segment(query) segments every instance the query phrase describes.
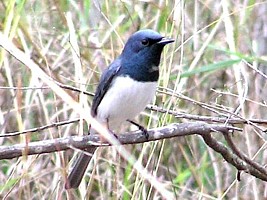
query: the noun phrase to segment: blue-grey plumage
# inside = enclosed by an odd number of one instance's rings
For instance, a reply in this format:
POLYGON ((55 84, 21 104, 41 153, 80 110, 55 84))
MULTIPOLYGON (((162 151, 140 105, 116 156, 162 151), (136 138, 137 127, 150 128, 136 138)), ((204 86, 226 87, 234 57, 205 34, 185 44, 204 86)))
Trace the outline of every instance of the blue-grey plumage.
MULTIPOLYGON (((92 116, 96 118, 101 123, 112 130, 118 128, 123 121, 131 120, 142 111, 144 110, 146 106, 153 98, 155 94, 159 75, 159 66, 161 54, 163 49, 166 44, 174 42, 174 40, 163 37, 158 33, 149 29, 141 30, 133 34, 128 40, 121 54, 117 59, 113 61, 107 69, 102 75, 93 100, 91 111, 92 116)), ((82 154, 79 158, 69 176, 65 185, 66 189, 78 187, 86 170, 88 164, 92 157, 85 154, 82 154)), ((88 148, 87 151, 93 154, 96 148, 88 148)))

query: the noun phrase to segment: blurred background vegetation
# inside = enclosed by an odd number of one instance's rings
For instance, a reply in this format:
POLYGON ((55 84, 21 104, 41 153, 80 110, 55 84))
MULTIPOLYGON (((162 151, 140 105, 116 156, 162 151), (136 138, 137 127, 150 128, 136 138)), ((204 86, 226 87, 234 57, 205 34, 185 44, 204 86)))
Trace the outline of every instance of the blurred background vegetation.
MULTIPOLYGON (((0 30, 20 49, 35 61, 50 77, 61 83, 94 92, 101 73, 120 53, 127 38, 135 31, 145 28, 150 28, 176 40, 174 44, 166 46, 162 57, 159 89, 153 104, 166 109, 181 113, 215 117, 239 117, 243 119, 267 119, 267 100, 266 80, 267 68, 267 2, 257 0, 247 1, 219 0, 211 1, 172 1, 154 0, 142 1, 90 0, 80 1, 48 0, 44 1, 24 0, 1 0, 0 5, 0 30), (80 50, 82 68, 77 68, 72 52, 72 46, 69 41, 69 29, 66 22, 66 12, 71 14, 80 50)), ((76 155, 77 151, 72 150, 37 156, 25 156, 16 159, 0 161, 0 199, 156 199, 160 199, 159 194, 111 147, 97 151, 96 165, 91 165, 79 189, 67 193, 64 189, 64 180, 72 162, 72 155, 76 155)), ((242 172, 240 183, 236 178, 237 170, 211 149, 206 146, 200 136, 189 136, 136 145, 128 145, 127 149, 154 175, 179 199, 260 199, 267 198, 266 183, 242 172)), ((0 114, 1 134, 16 131, 20 131, 78 117, 76 113, 72 110, 21 63, 1 49, 0 60, 0 114)), ((264 166, 266 162, 266 134, 262 131, 266 128, 262 125, 240 125, 243 131, 233 135, 236 146, 251 158, 264 166)), ((76 122, 68 125, 49 129, 35 133, 28 133, 20 136, 0 138, 0 144, 5 146, 79 134, 87 129, 76 122)), ((139 123, 151 128, 163 126, 175 122, 194 121, 189 119, 176 118, 172 115, 147 110, 138 117, 139 123)), ((76 91, 66 91, 79 102, 83 100, 76 91)), ((221 143, 226 143, 220 134, 213 134, 221 143)), ((90 104, 93 97, 88 97, 86 101, 90 104)), ((136 128, 125 124, 128 129, 136 128)))

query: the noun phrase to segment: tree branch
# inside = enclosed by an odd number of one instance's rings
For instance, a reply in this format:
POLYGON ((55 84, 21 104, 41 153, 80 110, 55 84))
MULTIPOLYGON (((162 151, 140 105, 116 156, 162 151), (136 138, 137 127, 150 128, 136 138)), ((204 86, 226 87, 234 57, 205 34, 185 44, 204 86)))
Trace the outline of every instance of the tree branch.
MULTIPOLYGON (((99 135, 88 135, 84 136, 73 136, 48 140, 44 140, 36 142, 32 142, 28 144, 18 144, 11 146, 0 146, 0 159, 9 159, 21 156, 26 154, 29 155, 48 153, 65 150, 73 148, 83 149, 90 146, 106 146, 111 144, 101 142, 99 135)), ((169 138, 174 137, 191 135, 196 134, 204 134, 207 132, 216 131, 221 132, 231 130, 238 130, 237 128, 230 126, 229 127, 221 125, 213 125, 205 123, 199 122, 201 123, 184 123, 178 124, 174 123, 167 126, 149 130, 148 132, 149 136, 148 140, 146 139, 141 131, 136 131, 124 134, 118 134, 117 137, 118 140, 122 145, 127 144, 132 144, 141 143, 169 138)))
MULTIPOLYGON (((202 136, 206 144, 214 150, 222 155, 226 161, 236 167, 239 171, 243 171, 256 177, 264 181, 267 181, 267 173, 263 167, 243 154, 242 156, 238 155, 240 151, 234 149, 234 151, 231 150, 233 144, 227 137, 229 131, 241 131, 242 129, 231 126, 209 124, 202 122, 197 122, 193 123, 174 123, 163 127, 152 129, 148 131, 149 137, 148 141, 141 131, 136 131, 124 134, 119 134, 116 136, 121 145, 142 143, 146 142, 165 139, 175 137, 187 136, 196 134, 202 136), (219 142, 211 136, 211 132, 221 133, 225 135, 230 148, 219 142), (258 165, 258 169, 254 167, 258 165)), ((12 146, 0 147, 0 159, 9 159, 19 157, 23 155, 31 155, 49 153, 75 148, 80 149, 84 149, 90 146, 98 146, 96 147, 111 146, 107 143, 103 143, 98 135, 88 136, 73 136, 62 138, 32 142, 28 144, 17 144, 12 146)))

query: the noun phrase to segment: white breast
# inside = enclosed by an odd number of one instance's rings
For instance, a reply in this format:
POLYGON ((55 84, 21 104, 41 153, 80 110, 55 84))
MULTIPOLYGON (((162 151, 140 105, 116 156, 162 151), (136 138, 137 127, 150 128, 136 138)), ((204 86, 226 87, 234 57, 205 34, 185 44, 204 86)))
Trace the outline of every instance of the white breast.
POLYGON ((100 122, 104 122, 108 121, 109 125, 111 129, 117 128, 120 124, 128 119, 132 119, 142 111, 144 110, 146 106, 153 99, 156 90, 157 82, 138 82, 128 77, 117 77, 111 87, 107 92, 98 107, 97 114, 97 118, 100 122))

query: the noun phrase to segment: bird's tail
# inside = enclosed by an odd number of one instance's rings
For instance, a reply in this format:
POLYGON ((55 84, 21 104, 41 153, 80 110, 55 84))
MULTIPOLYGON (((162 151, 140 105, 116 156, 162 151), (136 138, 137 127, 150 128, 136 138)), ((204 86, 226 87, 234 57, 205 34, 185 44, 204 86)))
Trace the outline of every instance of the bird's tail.
POLYGON ((66 189, 76 188, 79 186, 82 179, 89 163, 92 158, 93 155, 97 148, 95 147, 91 147, 84 150, 88 153, 82 153, 77 160, 71 172, 67 178, 67 180, 65 186, 66 189))

